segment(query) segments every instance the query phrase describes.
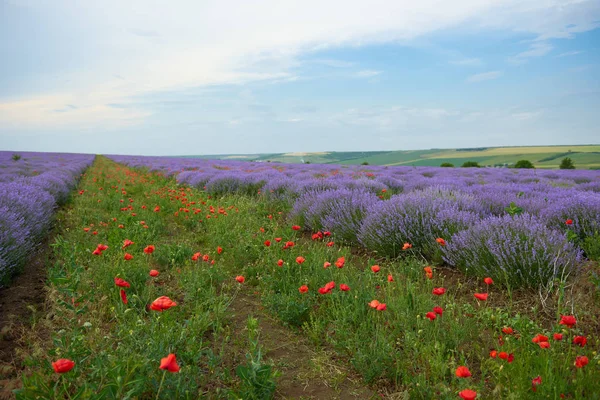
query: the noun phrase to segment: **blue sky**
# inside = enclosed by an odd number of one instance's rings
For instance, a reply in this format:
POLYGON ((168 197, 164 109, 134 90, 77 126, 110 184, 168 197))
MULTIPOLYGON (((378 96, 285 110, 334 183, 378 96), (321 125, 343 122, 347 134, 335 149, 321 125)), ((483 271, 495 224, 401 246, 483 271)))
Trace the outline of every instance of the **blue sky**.
POLYGON ((598 0, 498 0, 348 1, 335 0, 275 1, 133 1, 0 0, 0 150, 17 150, 162 155, 381 150, 496 146, 600 143, 600 10, 598 0))

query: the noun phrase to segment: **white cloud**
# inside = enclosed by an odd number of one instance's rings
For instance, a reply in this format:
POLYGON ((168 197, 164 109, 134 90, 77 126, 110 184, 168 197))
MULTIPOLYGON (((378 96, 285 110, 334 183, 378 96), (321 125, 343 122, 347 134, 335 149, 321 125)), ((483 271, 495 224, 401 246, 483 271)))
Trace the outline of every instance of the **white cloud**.
POLYGON ((360 70, 362 71, 358 71, 354 76, 360 78, 368 78, 376 76, 381 74, 382 72, 383 71, 369 70, 360 70))
POLYGON ((466 81, 470 83, 475 83, 490 80, 496 79, 502 76, 504 72, 500 71, 490 71, 488 72, 475 74, 468 77, 466 81))
POLYGON ((545 55, 549 53, 553 48, 553 46, 546 42, 535 42, 531 44, 529 49, 509 58, 508 62, 515 64, 520 64, 525 63, 529 59, 535 57, 540 57, 545 55))
MULTIPOLYGON (((381 0, 363 1, 341 0, 313 0, 295 1, 265 0, 258 2, 209 0, 201 2, 190 0, 148 2, 143 0, 113 0, 76 2, 72 0, 12 0, 11 4, 34 9, 36 13, 78 36, 99 60, 94 66, 77 75, 68 70, 69 60, 65 60, 64 72, 58 72, 56 82, 62 83, 49 92, 30 94, 9 93, 13 96, 22 95, 22 99, 3 103, 0 123, 22 128, 67 126, 118 125, 143 120, 149 113, 133 108, 116 109, 107 105, 114 103, 127 103, 133 97, 167 90, 174 91, 193 87, 226 84, 242 84, 253 81, 283 82, 299 79, 292 70, 299 65, 299 57, 317 50, 343 46, 360 46, 374 43, 405 42, 446 29, 468 26, 476 30, 499 29, 536 35, 541 41, 514 58, 520 61, 547 53, 551 48, 543 40, 570 36, 595 27, 600 15, 600 3, 596 0, 460 0, 449 2, 445 0, 381 0), (77 110, 57 114, 53 110, 64 108, 68 103, 77 106, 77 110)), ((494 71, 469 77, 470 83, 497 78, 501 72, 494 71)), ((88 57, 70 48, 70 42, 61 41, 54 44, 62 50, 72 50, 73 59, 88 57)), ((457 65, 475 65, 478 59, 457 61, 457 65)), ((357 73, 367 77, 379 71, 365 70, 357 73)), ((347 67, 344 63, 329 62, 330 66, 347 67)))
POLYGON ((565 57, 572 56, 576 55, 581 54, 584 52, 582 51, 568 51, 570 52, 565 52, 560 54, 556 56, 556 58, 560 58, 565 57))

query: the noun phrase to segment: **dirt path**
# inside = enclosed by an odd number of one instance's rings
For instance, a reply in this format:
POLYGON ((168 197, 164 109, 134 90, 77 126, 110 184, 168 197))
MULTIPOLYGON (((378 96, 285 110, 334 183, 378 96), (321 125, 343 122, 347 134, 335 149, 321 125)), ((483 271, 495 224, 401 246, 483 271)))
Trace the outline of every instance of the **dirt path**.
POLYGON ((43 307, 45 297, 43 288, 46 274, 46 265, 48 250, 48 240, 38 248, 36 253, 30 258, 21 274, 14 278, 10 286, 0 289, 0 399, 11 399, 15 397, 11 391, 19 386, 18 374, 21 369, 21 364, 18 360, 17 352, 23 331, 31 326, 32 315, 43 307))
MULTIPOLYGON (((277 382, 275 398, 280 399, 375 399, 381 397, 361 384, 360 378, 338 360, 333 353, 313 347, 305 338, 283 326, 266 312, 260 304, 260 300, 253 296, 240 292, 230 306, 232 327, 240 342, 246 333, 244 328, 249 315, 258 319, 260 330, 260 343, 262 347, 265 361, 271 362, 281 374, 277 382)), ((238 363, 243 362, 244 354, 233 355, 238 363)), ((238 349, 243 352, 246 347, 242 347, 238 349)))

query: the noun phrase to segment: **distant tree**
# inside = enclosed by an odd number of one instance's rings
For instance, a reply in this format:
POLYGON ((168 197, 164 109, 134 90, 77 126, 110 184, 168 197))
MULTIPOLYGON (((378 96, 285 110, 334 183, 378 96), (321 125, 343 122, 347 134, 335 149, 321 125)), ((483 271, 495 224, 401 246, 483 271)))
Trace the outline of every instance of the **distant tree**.
POLYGON ((528 160, 520 160, 515 163, 514 168, 523 169, 531 169, 535 168, 533 164, 528 160))
POLYGON ((473 161, 468 161, 464 163, 463 162, 462 168, 469 168, 474 167, 479 168, 480 166, 477 162, 473 161))
POLYGON ((12 160, 15 161, 17 161, 21 159, 21 155, 17 154, 13 154, 12 156, 12 160))
POLYGON ((368 165, 370 164, 366 161, 365 161, 360 164, 362 165, 368 165))
POLYGON ((561 162, 559 168, 562 169, 575 169, 575 166, 573 162, 570 157, 565 157, 561 162))
POLYGON ((454 164, 447 162, 445 162, 441 164, 440 167, 448 167, 453 168, 454 166, 454 164))

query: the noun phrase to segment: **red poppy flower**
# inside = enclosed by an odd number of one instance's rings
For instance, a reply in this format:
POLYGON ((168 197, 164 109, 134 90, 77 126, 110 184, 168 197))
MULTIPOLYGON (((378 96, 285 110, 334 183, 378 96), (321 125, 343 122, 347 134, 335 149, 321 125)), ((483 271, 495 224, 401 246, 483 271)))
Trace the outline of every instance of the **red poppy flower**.
POLYGON ((442 238, 436 238, 436 241, 439 245, 444 246, 446 245, 446 241, 442 238))
POLYGON ((378 265, 375 265, 371 266, 371 269, 373 273, 378 273, 380 270, 380 266, 378 265))
POLYGON ((498 352, 498 357, 502 359, 507 360, 509 355, 507 354, 509 353, 504 352, 500 352, 499 354, 498 352))
POLYGON ((236 276, 235 279, 236 281, 240 283, 240 284, 245 282, 245 277, 240 275, 241 276, 236 276))
POLYGON ((170 353, 167 357, 161 359, 160 367, 158 368, 172 372, 179 372, 180 368, 177 363, 175 354, 170 353))
POLYGON ((152 269, 154 270, 150 270, 149 274, 151 277, 155 277, 159 276, 159 271, 152 269))
POLYGON ((285 262, 281 259, 280 258, 277 262, 277 265, 280 267, 282 267, 284 263, 285 262))
POLYGON ((456 369, 455 374, 456 376, 460 378, 464 378, 471 377, 472 374, 466 366, 460 366, 456 369))
POLYGON ((326 261, 323 266, 325 269, 331 266, 331 263, 326 261))
POLYGON ((475 298, 482 301, 486 301, 488 297, 488 293, 474 293, 475 298))
POLYGON ((498 352, 495 350, 491 350, 489 354, 491 358, 496 358, 498 356, 498 352))
POLYGON ((466 389, 459 392, 459 396, 464 400, 472 400, 476 399, 477 395, 478 394, 474 391, 469 389, 466 389))
POLYGON ((130 284, 128 282, 121 278, 117 277, 115 277, 114 280, 115 285, 121 287, 126 288, 130 288, 130 284))
POLYGON ((124 249, 129 246, 134 244, 134 242, 128 239, 125 239, 123 244, 122 249, 124 249))
POLYGON ((589 363, 589 361, 588 357, 584 356, 577 356, 574 365, 578 368, 582 368, 589 363))
POLYGON ((191 259, 193 260, 191 261, 196 261, 203 255, 199 252, 195 253, 194 253, 191 259))
POLYGON ((559 323, 560 324, 567 326, 568 328, 572 328, 576 323, 577 322, 575 317, 571 315, 566 315, 568 316, 561 315, 561 319, 559 323))
POLYGON ((125 260, 129 260, 133 259, 133 256, 131 254, 127 253, 125 253, 124 258, 125 260))
POLYGON ((553 339, 556 341, 561 341, 563 339, 563 335, 560 333, 554 333, 553 335, 553 339))
POLYGON ((143 251, 147 254, 152 254, 155 250, 155 246, 153 245, 149 245, 145 247, 143 251))
POLYGON ((219 246, 218 248, 217 246, 217 252, 218 254, 222 254, 223 250, 223 248, 219 246))
POLYGON ((387 307, 385 303, 381 303, 375 308, 379 311, 382 311, 386 310, 387 307))
POLYGON ((335 242, 331 241, 327 243, 326 244, 327 247, 331 247, 335 244, 333 243, 335 242))
POLYGON ((326 238, 327 237, 331 236, 331 232, 329 231, 324 231, 323 234, 326 238))
POLYGON ((445 288, 441 287, 437 288, 434 288, 432 292, 435 295, 440 296, 444 294, 446 290, 445 288))
POLYGON ((302 228, 301 227, 297 225, 293 225, 292 228, 292 230, 298 231, 302 228))
POLYGON ((160 211, 160 207, 158 206, 157 205, 154 209, 154 212, 159 212, 160 211))
POLYGON ((503 327, 502 330, 503 333, 509 335, 514 333, 514 330, 510 327, 503 327))
POLYGON ((437 314, 434 312, 427 312, 425 316, 427 318, 431 320, 432 321, 436 319, 437 318, 437 314))
POLYGON ((299 292, 304 294, 304 293, 308 292, 309 289, 307 285, 303 285, 299 287, 299 292))
POLYGON ((170 308, 174 306, 177 306, 177 303, 171 300, 169 297, 165 296, 161 296, 152 302, 150 306, 150 309, 156 311, 161 311, 161 312, 170 308))
POLYGON ((120 295, 121 299, 124 304, 128 304, 127 296, 125 290, 123 289, 120 290, 120 295))
POLYGON ((575 336, 573 339, 573 344, 576 344, 582 347, 584 347, 585 346, 587 342, 587 338, 584 336, 575 336))
POLYGON ((512 363, 514 360, 514 354, 512 353, 511 352, 508 356, 507 361, 508 363, 512 363))
POLYGON ((271 243, 270 240, 266 240, 264 243, 264 244, 266 247, 270 247, 271 243))
POLYGON ((90 228, 88 227, 86 227, 82 229, 86 232, 89 232, 90 228))
POLYGON ((379 306, 380 302, 377 300, 372 300, 369 304, 370 307, 372 308, 376 308, 379 306))
POLYGON ((305 258, 301 256, 299 256, 296 258, 296 262, 299 264, 301 264, 305 262, 305 258))
POLYGON ((75 364, 75 362, 69 359, 60 359, 52 363, 52 366, 55 372, 58 373, 64 373, 68 372, 74 368, 75 364))
POLYGON ((98 232, 97 231, 93 231, 92 234, 94 235, 98 235, 98 232))
POLYGON ((408 243, 404 243, 402 249, 403 250, 407 250, 413 247, 412 244, 408 243))
POLYGON ((104 251, 108 249, 108 246, 103 244, 98 244, 97 247, 100 251, 104 251))
POLYGON ((349 291, 350 289, 350 287, 346 284, 340 284, 340 286, 339 287, 341 291, 349 291))
POLYGON ((329 293, 330 291, 330 290, 324 287, 322 287, 318 289, 318 291, 319 293, 324 295, 325 294, 329 293))
POLYGON ((275 238, 275 240, 277 243, 281 242, 282 238, 278 237, 279 238, 275 238))
POLYGON ((208 262, 209 260, 209 255, 206 254, 202 256, 202 260, 205 262, 208 262))
POLYGON ((532 343, 548 342, 549 340, 549 338, 547 336, 539 334, 538 334, 532 339, 532 343))
POLYGON ((343 268, 345 264, 345 257, 340 257, 336 260, 335 264, 337 268, 343 268))
POLYGON ((538 385, 541 385, 542 381, 541 376, 539 376, 537 377, 532 379, 532 389, 535 393, 538 385))
POLYGON ((565 222, 566 225, 571 225, 573 224, 573 220, 571 219, 567 219, 565 222))
POLYGON ((437 306, 433 308, 433 312, 438 315, 442 316, 443 312, 443 309, 441 307, 437 306))
POLYGON ((546 349, 550 348, 550 343, 546 341, 547 342, 539 342, 538 344, 540 348, 546 349))
POLYGON ((390 273, 387 278, 388 283, 389 282, 393 282, 394 280, 392 275, 390 273))
POLYGON ((484 279, 484 283, 487 285, 492 285, 493 283, 493 282, 492 278, 488 277, 487 277, 485 278, 484 279))
POLYGON ((124 229, 124 225, 123 224, 119 224, 118 227, 120 229, 124 229))
POLYGON ((97 248, 91 253, 94 255, 101 255, 102 253, 102 251, 97 248))

